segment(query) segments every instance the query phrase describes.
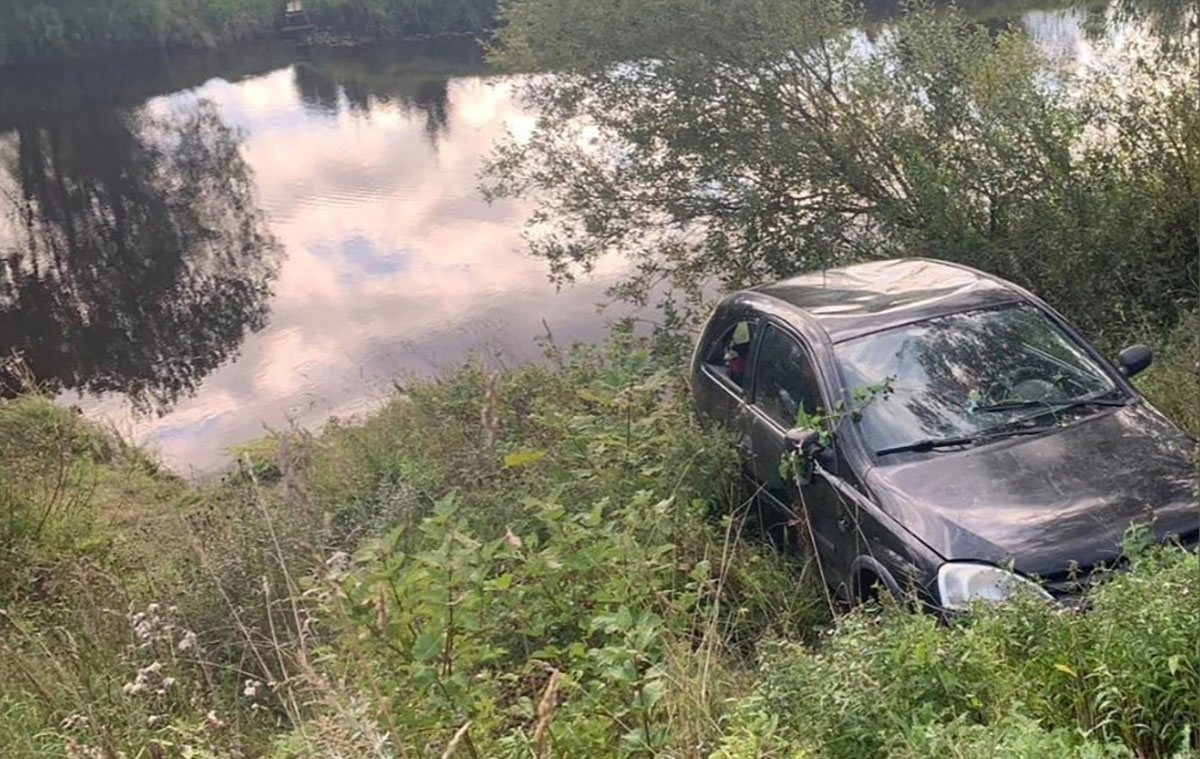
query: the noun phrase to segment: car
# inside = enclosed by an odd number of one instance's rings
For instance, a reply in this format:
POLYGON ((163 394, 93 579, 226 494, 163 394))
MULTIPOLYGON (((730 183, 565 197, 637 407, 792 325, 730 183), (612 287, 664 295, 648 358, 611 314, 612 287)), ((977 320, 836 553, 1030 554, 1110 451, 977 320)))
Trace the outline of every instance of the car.
POLYGON ((953 613, 980 599, 1001 601, 1021 589, 1061 601, 1077 600, 1088 577, 1120 564, 1124 535, 1135 524, 1158 540, 1198 541, 1195 441, 1143 398, 1129 381, 1152 363, 1152 350, 1140 345, 1125 349, 1114 364, 1044 301, 1008 281, 956 264, 924 258, 871 262, 813 273, 731 294, 719 303, 704 328, 692 359, 690 388, 697 415, 732 432, 743 451, 744 470, 763 512, 814 550, 826 583, 847 603, 863 601, 882 591, 904 599, 914 592, 925 604, 953 613))

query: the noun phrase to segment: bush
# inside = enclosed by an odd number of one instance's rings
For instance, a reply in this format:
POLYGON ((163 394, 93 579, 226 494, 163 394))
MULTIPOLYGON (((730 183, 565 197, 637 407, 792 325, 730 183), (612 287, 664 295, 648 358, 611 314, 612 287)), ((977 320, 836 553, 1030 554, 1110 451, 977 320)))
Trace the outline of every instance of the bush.
POLYGON ((1094 589, 1087 613, 1070 611, 1032 599, 997 607, 982 607, 947 627, 934 618, 890 608, 882 614, 852 613, 816 653, 791 643, 780 644, 765 659, 758 693, 735 711, 734 726, 778 714, 778 736, 814 747, 813 756, 834 759, 904 756, 1042 756, 1037 747, 1055 747, 1070 756, 1169 756, 1190 746, 1196 729, 1195 693, 1200 691, 1200 667, 1195 610, 1200 564, 1194 552, 1169 548, 1138 551, 1128 572, 1094 589))
MULTIPOLYGON (((205 48, 275 33, 283 20, 284 0, 104 0, 8 0, 0 10, 0 65, 38 60, 77 57, 113 51, 166 45, 193 48, 205 48)), ((483 33, 494 24, 496 0, 310 0, 306 4, 311 22, 352 34, 373 36, 460 33, 483 33)))
POLYGON ((688 757, 692 759, 798 759, 1063 756, 1084 759, 1168 756, 1189 746, 1197 724, 1191 701, 1200 684, 1194 604, 1200 561, 1193 552, 1130 545, 1130 570, 1093 590, 1087 613, 1069 612, 1028 599, 1007 607, 982 607, 951 625, 895 607, 832 618, 805 563, 743 537, 748 525, 730 440, 694 426, 681 376, 643 342, 620 330, 608 345, 549 352, 545 364, 496 373, 478 364, 408 389, 365 421, 332 423, 318 435, 286 431, 241 448, 239 466, 220 483, 185 486, 71 413, 34 398, 0 404, 5 492, 40 494, 58 471, 83 472, 92 485, 77 491, 84 539, 64 527, 25 540, 25 555, 42 556, 39 592, 13 595, 0 616, 0 732, 8 757, 127 756, 317 759, 340 757, 688 757))
MULTIPOLYGON (((1200 173, 1200 112, 1196 108, 1196 14, 1170 4, 1146 4, 1145 15, 1162 21, 1145 30, 1139 49, 1104 57, 1104 66, 1064 67, 1047 57, 1018 25, 971 18, 954 4, 915 2, 883 30, 873 30, 857 0, 519 0, 505 6, 493 59, 513 72, 554 71, 554 76, 526 77, 523 95, 540 113, 535 130, 503 142, 484 171, 488 196, 528 198, 536 205, 527 226, 530 250, 560 282, 590 271, 596 262, 618 256, 630 264, 613 294, 640 303, 667 289, 695 310, 714 284, 736 289, 848 263, 911 256, 942 258, 986 270, 1037 292, 1106 347, 1175 327, 1196 306, 1197 230, 1195 191, 1200 173)), ((1125 35, 1111 28, 1135 2, 1119 3, 1093 20, 1114 39, 1125 35)))
MULTIPOLYGON (((732 493, 733 461, 727 441, 694 427, 678 375, 657 365, 643 347, 621 334, 606 352, 582 347, 555 357, 554 368, 531 367, 495 376, 475 366, 432 387, 414 389, 402 412, 384 412, 387 428, 334 428, 334 439, 353 441, 359 463, 397 484, 417 466, 416 489, 406 498, 395 484, 386 500, 397 526, 357 551, 348 565, 324 573, 309 591, 324 601, 321 615, 339 631, 337 672, 365 691, 386 695, 371 706, 390 735, 425 736, 409 748, 435 754, 468 721, 470 741, 484 755, 525 756, 547 743, 564 756, 615 756, 657 752, 711 730, 709 691, 720 691, 727 658, 748 653, 767 628, 795 637, 824 619, 819 594, 804 573, 768 551, 737 541, 738 518, 709 526, 732 493), (449 494, 426 503, 425 495, 449 494), (437 466, 420 466, 432 455, 437 466)), ((315 464, 314 471, 346 459, 344 450, 315 464)))
POLYGON ((1137 380, 1138 387, 1155 405, 1194 436, 1200 437, 1200 341, 1200 313, 1194 313, 1187 318, 1159 344, 1155 346, 1156 351, 1155 362, 1147 372, 1137 380))
MULTIPOLYGON (((100 519, 93 504, 97 496, 114 499, 145 484, 158 473, 152 462, 111 435, 83 421, 77 414, 36 395, 0 403, 0 528, 0 605, 20 596, 51 590, 43 575, 48 566, 88 556, 98 556, 108 549, 115 535, 100 519)), ((171 477, 160 476, 154 486, 169 489, 175 484, 171 477)))

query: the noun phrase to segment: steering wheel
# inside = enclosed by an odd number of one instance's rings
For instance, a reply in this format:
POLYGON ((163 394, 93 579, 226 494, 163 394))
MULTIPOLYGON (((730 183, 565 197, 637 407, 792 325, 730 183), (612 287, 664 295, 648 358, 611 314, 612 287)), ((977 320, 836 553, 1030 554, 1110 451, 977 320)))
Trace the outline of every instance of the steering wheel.
POLYGON ((1052 382, 1043 378, 1043 373, 1034 367, 1025 366, 1015 368, 987 388, 987 396, 992 403, 1020 402, 1025 401, 1057 400, 1064 397, 1062 389, 1052 382))

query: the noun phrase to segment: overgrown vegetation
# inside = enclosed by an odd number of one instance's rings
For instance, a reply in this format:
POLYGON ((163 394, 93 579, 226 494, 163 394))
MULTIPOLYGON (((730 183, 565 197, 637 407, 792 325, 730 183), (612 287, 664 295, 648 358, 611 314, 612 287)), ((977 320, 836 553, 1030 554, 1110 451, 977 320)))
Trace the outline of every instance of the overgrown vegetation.
POLYGON ((11 757, 642 757, 898 757, 1171 756, 1187 747, 1197 719, 1190 699, 1200 685, 1194 603, 1199 569, 1196 554, 1173 548, 1136 547, 1131 570, 1096 590, 1087 614, 1032 604, 982 610, 948 627, 899 607, 834 619, 806 564, 760 540, 734 473, 731 441, 693 426, 679 373, 648 345, 620 331, 606 347, 550 351, 547 364, 498 373, 476 365, 411 389, 359 424, 332 423, 319 434, 281 433, 243 449, 239 468, 219 483, 187 487, 75 415, 32 397, 0 404, 5 441, 4 497, 8 512, 0 623, 0 739, 11 757))
POLYGON ((1047 57, 1018 25, 985 24, 955 9, 914 5, 906 16, 882 29, 869 25, 855 0, 761 0, 727 3, 692 0, 524 0, 508 6, 493 58, 514 71, 554 71, 531 79, 525 94, 542 115, 537 131, 503 145, 493 160, 486 188, 495 196, 530 196, 538 204, 529 228, 532 249, 560 279, 569 279, 607 255, 627 258, 634 274, 615 294, 639 301, 664 287, 696 298, 715 282, 732 289, 857 260, 927 255, 969 264, 1012 280, 1044 296, 1110 350, 1131 339, 1165 334, 1196 308, 1198 249, 1196 201, 1200 184, 1200 113, 1196 108, 1196 13, 1176 4, 1115 3, 1094 19, 1101 65, 1064 67, 1047 57), (1121 26, 1136 45, 1113 47, 1104 29, 1121 26))
MULTIPOLYGON (((623 328, 605 346, 548 349, 545 363, 496 372, 481 364, 405 389, 368 419, 280 433, 242 448, 237 467, 218 483, 185 484, 109 433, 38 396, 0 402, 0 745, 6 759, 453 757, 671 757, 675 759, 1176 758, 1195 755, 1200 685, 1200 564, 1196 552, 1128 540, 1129 569, 1095 586, 1082 612, 1027 599, 942 622, 897 604, 837 614, 806 562, 763 541, 737 477, 733 442, 694 424, 678 367, 679 345, 638 340, 623 328)), ((529 142, 511 144, 497 159, 496 194, 545 193, 534 246, 563 277, 617 246, 633 255, 639 275, 617 294, 640 299, 663 279, 692 294, 713 278, 730 287, 860 257, 921 253, 968 261, 1031 285, 1113 348, 1122 339, 1162 337, 1159 363, 1138 382, 1155 403, 1196 432, 1195 378, 1196 192, 1197 167, 1194 75, 1167 52, 1156 70, 1132 61, 1130 88, 1048 69, 1016 32, 992 32, 953 13, 917 13, 878 38, 844 34, 847 7, 831 3, 523 0, 509 6, 503 56, 510 64, 564 72, 531 85, 545 118, 529 142)), ((268 4, 171 3, 71 6, 51 1, 0 10, 0 34, 10 59, 123 45, 121 16, 155 42, 200 44, 268 28, 268 4)), ((309 3, 381 31, 401 29, 408 2, 309 3)), ((427 4, 425 24, 452 24, 442 5, 427 4)))
MULTIPOLYGON (((104 52, 159 46, 205 48, 278 32, 284 25, 285 0, 104 0, 9 0, 0 7, 0 65, 40 60, 86 56, 104 52)), ((452 33, 480 33, 493 25, 496 0, 308 0, 305 4, 308 20, 333 31, 358 36, 404 36, 452 33)))
POLYGON ((1200 437, 1200 355, 1200 314, 1194 314, 1185 319, 1159 342, 1154 366, 1137 383, 1141 391, 1161 410, 1194 436, 1200 437))

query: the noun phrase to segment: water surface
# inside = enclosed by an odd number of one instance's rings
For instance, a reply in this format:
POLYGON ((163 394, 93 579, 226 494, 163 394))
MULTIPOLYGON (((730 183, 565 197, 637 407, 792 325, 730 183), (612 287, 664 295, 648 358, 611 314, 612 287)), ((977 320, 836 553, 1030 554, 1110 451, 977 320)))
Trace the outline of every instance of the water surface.
MULTIPOLYGON (((135 57, 0 74, 0 352, 11 357, 0 369, 0 383, 9 392, 31 374, 89 415, 109 421, 181 472, 209 472, 228 462, 228 447, 291 423, 307 425, 368 410, 394 391, 396 381, 452 367, 471 354, 509 364, 541 355, 535 338, 550 329, 558 341, 599 339, 618 310, 596 311, 621 268, 611 261, 592 278, 560 293, 548 283, 543 264, 525 255, 520 231, 528 208, 508 201, 488 206, 477 193, 480 164, 498 138, 530 130, 534 119, 515 98, 516 81, 489 73, 470 39, 309 51, 271 44, 201 56, 135 57)), ((1018 22, 1041 46, 1067 64, 1094 64, 1107 44, 1101 9, 1027 11, 1018 22)))
POLYGON ((481 160, 504 133, 528 130, 532 122, 513 97, 514 82, 487 73, 470 41, 409 45, 299 53, 292 62, 265 61, 266 71, 221 76, 139 101, 135 92, 116 107, 84 97, 0 118, 0 188, 6 212, 0 219, 0 243, 10 280, 0 296, 0 337, 19 350, 33 375, 62 387, 64 399, 109 420, 182 470, 209 470, 224 463, 228 446, 290 423, 307 424, 368 409, 392 391, 396 380, 452 367, 474 352, 493 362, 515 363, 541 354, 534 338, 550 329, 558 340, 601 338, 610 315, 597 313, 612 271, 560 294, 548 284, 543 265, 524 255, 520 229, 526 209, 514 203, 485 204, 476 191, 481 160))

